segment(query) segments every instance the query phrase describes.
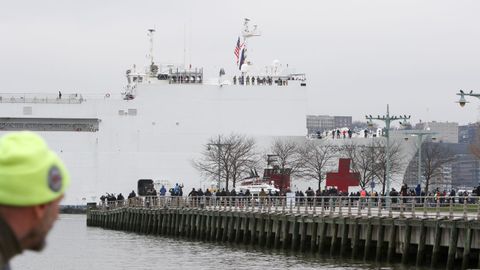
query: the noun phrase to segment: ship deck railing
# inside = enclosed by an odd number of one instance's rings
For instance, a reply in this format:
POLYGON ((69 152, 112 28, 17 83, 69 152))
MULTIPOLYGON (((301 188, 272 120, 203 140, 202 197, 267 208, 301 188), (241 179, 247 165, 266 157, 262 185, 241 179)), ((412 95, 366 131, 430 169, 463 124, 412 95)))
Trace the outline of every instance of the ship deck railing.
POLYGON ((141 196, 126 200, 118 201, 102 202, 95 208, 106 211, 122 208, 173 209, 202 209, 218 211, 229 211, 252 212, 274 214, 305 214, 339 216, 391 217, 434 218, 462 218, 468 220, 480 220, 480 197, 472 196, 439 197, 435 196, 377 196, 373 197, 345 196, 317 196, 301 197, 279 196, 200 196, 192 197, 170 196, 141 196))
POLYGON ((22 103, 45 104, 81 104, 87 100, 80 94, 62 94, 62 96, 57 95, 53 94, 31 93, 20 93, 22 94, 14 93, 2 93, 0 96, 0 103, 22 103))

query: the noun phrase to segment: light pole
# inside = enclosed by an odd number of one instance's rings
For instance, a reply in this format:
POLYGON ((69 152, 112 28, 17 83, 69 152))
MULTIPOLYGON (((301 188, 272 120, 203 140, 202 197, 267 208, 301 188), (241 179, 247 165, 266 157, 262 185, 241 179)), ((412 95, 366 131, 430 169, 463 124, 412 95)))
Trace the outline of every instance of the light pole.
POLYGON ((222 143, 221 141, 221 137, 219 134, 218 139, 219 140, 215 143, 208 143, 208 149, 209 151, 211 146, 215 146, 217 148, 218 166, 218 180, 217 187, 218 191, 220 189, 221 177, 221 151, 223 146, 229 146, 232 144, 228 143, 222 143))
POLYGON ((474 94, 472 89, 469 93, 465 93, 463 90, 459 90, 459 93, 455 94, 457 95, 461 96, 460 97, 459 101, 456 102, 462 107, 463 107, 467 104, 465 103, 469 103, 465 98, 465 96, 469 96, 479 98, 480 100, 480 94, 475 93, 474 94))
MULTIPOLYGON (((425 136, 427 137, 438 133, 425 130, 419 130, 417 131, 413 130, 411 131, 406 131, 405 134, 412 135, 416 135, 417 137, 418 159, 418 165, 417 178, 418 176, 417 183, 419 185, 421 185, 421 148, 423 140, 424 135, 425 136)), ((405 140, 408 140, 408 137, 405 137, 405 140)), ((432 140, 435 140, 434 136, 433 138, 432 136, 432 140)))
POLYGON ((385 178, 386 186, 386 195, 389 196, 390 188, 390 144, 389 135, 390 125, 392 121, 401 120, 405 121, 404 122, 400 122, 400 124, 406 124, 406 121, 412 116, 405 116, 407 115, 401 116, 391 116, 389 112, 389 106, 387 103, 387 111, 386 115, 374 117, 370 115, 365 116, 368 121, 369 125, 370 123, 371 125, 373 120, 379 120, 385 122, 386 128, 385 136, 387 141, 386 144, 386 180, 385 178))

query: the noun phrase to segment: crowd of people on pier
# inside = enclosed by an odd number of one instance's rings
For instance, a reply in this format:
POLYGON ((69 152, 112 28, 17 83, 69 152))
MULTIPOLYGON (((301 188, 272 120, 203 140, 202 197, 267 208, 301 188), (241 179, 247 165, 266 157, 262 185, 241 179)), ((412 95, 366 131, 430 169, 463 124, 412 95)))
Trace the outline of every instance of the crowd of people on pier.
MULTIPOLYGON (((257 198, 264 201, 274 201, 278 199, 292 198, 297 203, 301 205, 305 203, 313 204, 328 203, 334 197, 348 198, 349 202, 366 199, 375 203, 385 200, 385 195, 389 195, 392 199, 393 203, 401 202, 406 203, 415 200, 419 203, 424 203, 426 199, 430 203, 438 203, 442 205, 453 203, 461 204, 468 203, 478 203, 476 196, 480 196, 480 185, 471 191, 457 191, 454 189, 440 191, 438 188, 426 194, 419 184, 414 188, 409 188, 407 184, 403 184, 398 192, 394 187, 388 194, 382 194, 372 190, 370 192, 365 189, 349 193, 340 191, 335 187, 329 187, 315 190, 309 187, 304 191, 300 190, 293 192, 289 190, 281 191, 266 190, 262 189, 258 192, 253 193, 247 189, 245 190, 241 189, 237 191, 235 188, 229 190, 225 188, 219 189, 211 189, 193 188, 186 196, 192 200, 199 201, 203 198, 208 201, 212 200, 242 201, 242 199, 250 200, 252 198, 257 198)), ((156 203, 156 198, 169 197, 183 197, 183 185, 177 184, 169 190, 163 184, 157 193, 155 189, 153 194, 148 194, 148 203, 156 203)), ((99 198, 104 206, 113 204, 117 205, 125 203, 125 199, 121 192, 116 196, 112 193, 107 193, 99 198)), ((137 194, 132 190, 128 196, 129 201, 139 200, 137 194)))

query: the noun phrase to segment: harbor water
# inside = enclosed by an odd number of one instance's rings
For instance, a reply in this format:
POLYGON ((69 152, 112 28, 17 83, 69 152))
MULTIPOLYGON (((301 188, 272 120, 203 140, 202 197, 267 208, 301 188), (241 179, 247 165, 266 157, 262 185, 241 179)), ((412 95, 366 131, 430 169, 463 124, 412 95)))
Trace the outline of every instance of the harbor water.
POLYGON ((103 229, 86 226, 86 215, 68 215, 64 214, 60 216, 49 236, 47 248, 41 253, 27 252, 15 258, 11 263, 12 269, 40 269, 51 270, 84 269, 93 270, 97 269, 108 270, 131 269, 273 269, 408 269, 408 267, 397 265, 377 265, 360 261, 341 258, 323 257, 313 254, 256 248, 251 246, 193 241, 159 236, 145 235, 103 229))

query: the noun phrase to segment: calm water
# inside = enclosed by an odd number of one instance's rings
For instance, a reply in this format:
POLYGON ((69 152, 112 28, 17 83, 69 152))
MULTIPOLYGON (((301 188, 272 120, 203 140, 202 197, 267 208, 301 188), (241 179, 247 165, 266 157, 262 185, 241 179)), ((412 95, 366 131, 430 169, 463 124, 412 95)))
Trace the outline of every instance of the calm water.
POLYGON ((44 269, 48 270, 85 269, 91 270, 96 269, 108 270, 129 269, 254 269, 407 269, 397 265, 385 267, 361 262, 342 259, 322 258, 317 256, 288 252, 257 249, 249 246, 199 242, 155 236, 150 236, 86 227, 85 215, 61 215, 48 239, 48 246, 44 252, 40 253, 27 252, 14 259, 11 264, 13 269, 44 269))

